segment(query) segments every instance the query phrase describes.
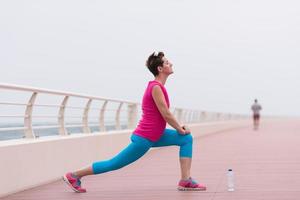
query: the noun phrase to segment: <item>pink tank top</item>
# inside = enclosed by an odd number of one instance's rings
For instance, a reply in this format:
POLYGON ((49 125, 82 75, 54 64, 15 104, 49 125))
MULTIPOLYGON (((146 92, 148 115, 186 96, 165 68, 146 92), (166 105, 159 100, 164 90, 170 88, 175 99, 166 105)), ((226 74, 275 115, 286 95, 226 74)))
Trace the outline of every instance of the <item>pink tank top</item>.
POLYGON ((155 85, 159 85, 162 90, 163 93, 168 107, 168 109, 170 105, 168 95, 166 90, 164 86, 160 83, 156 81, 150 81, 146 89, 143 97, 142 106, 142 117, 137 127, 134 131, 134 134, 145 138, 150 140, 154 142, 160 139, 166 126, 166 122, 160 113, 156 105, 152 96, 152 90, 155 85))

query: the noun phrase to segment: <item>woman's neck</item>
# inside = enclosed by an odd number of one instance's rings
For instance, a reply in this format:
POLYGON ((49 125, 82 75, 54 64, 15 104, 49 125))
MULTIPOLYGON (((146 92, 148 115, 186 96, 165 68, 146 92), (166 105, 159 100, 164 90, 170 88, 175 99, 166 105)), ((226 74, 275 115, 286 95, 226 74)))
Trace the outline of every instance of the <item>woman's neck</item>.
POLYGON ((163 85, 165 85, 166 82, 168 77, 166 76, 161 76, 159 75, 155 77, 155 81, 156 81, 162 84, 163 85))

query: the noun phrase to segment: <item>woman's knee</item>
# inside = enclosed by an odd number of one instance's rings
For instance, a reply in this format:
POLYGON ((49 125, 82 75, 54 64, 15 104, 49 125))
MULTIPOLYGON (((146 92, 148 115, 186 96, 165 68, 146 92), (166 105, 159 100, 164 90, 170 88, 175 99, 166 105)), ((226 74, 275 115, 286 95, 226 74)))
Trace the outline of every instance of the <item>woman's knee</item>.
POLYGON ((193 143, 193 138, 192 134, 189 134, 184 136, 185 142, 186 143, 193 143))
POLYGON ((193 141, 193 136, 190 134, 186 135, 184 135, 184 141, 180 147, 180 157, 185 157, 192 158, 193 141))

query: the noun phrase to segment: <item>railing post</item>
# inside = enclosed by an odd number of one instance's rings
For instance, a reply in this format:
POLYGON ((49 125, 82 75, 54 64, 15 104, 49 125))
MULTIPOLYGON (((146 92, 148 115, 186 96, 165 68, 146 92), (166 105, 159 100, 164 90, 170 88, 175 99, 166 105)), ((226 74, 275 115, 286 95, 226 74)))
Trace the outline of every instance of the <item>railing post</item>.
POLYGON ((197 113, 197 123, 201 122, 201 118, 200 120, 201 116, 201 111, 198 110, 197 113))
POLYGON ((115 122, 116 124, 115 123, 116 130, 120 130, 121 129, 120 118, 120 113, 123 103, 124 102, 120 102, 119 106, 116 112, 115 122))
POLYGON ((65 127, 65 109, 67 102, 69 98, 69 96, 65 96, 61 104, 59 111, 58 119, 59 129, 59 134, 62 135, 68 135, 67 131, 65 127))
POLYGON ((83 124, 83 133, 91 133, 91 131, 88 124, 88 116, 90 107, 92 100, 93 99, 89 99, 85 107, 83 115, 83 120, 82 118, 83 124))
POLYGON ((182 123, 185 124, 187 120, 186 119, 187 114, 187 110, 184 109, 183 111, 182 118, 182 123))
POLYGON ((195 123, 198 123, 199 113, 198 111, 195 111, 195 123))
POLYGON ((217 121, 218 115, 218 113, 214 112, 213 115, 213 121, 217 121))
POLYGON ((189 110, 188 121, 188 123, 192 123, 193 117, 193 111, 191 110, 189 110))
POLYGON ((25 131, 25 137, 28 138, 36 138, 36 137, 32 128, 32 115, 33 107, 37 94, 37 92, 33 92, 33 93, 26 107, 24 122, 25 131))
POLYGON ((219 121, 220 119, 220 113, 216 113, 216 120, 219 121))
POLYGON ((185 111, 187 112, 187 116, 186 123, 190 123, 191 113, 191 111, 189 110, 185 111))
POLYGON ((188 112, 188 123, 191 123, 192 119, 192 111, 190 109, 188 112))
POLYGON ((128 128, 131 129, 135 127, 137 122, 137 104, 128 104, 128 128))
POLYGON ((223 121, 223 115, 224 114, 220 113, 219 120, 222 121, 223 121))
POLYGON ((195 111, 191 111, 191 119, 190 123, 194 123, 194 119, 195 111))
POLYGON ((199 112, 195 110, 193 113, 193 123, 197 122, 198 113, 199 112))
POLYGON ((180 122, 178 123, 182 123, 182 116, 183 110, 179 108, 175 108, 175 110, 176 116, 175 114, 176 119, 180 122))
POLYGON ((108 102, 107 100, 105 101, 104 102, 100 111, 99 124, 99 130, 103 132, 107 131, 106 130, 104 122, 104 116, 106 108, 108 102))
POLYGON ((229 114, 227 113, 224 115, 226 116, 226 120, 229 120, 229 114))
POLYGON ((198 113, 199 112, 195 110, 193 114, 193 123, 197 122, 198 113))
POLYGON ((202 111, 201 114, 201 119, 202 121, 206 121, 206 119, 207 115, 205 111, 202 111))

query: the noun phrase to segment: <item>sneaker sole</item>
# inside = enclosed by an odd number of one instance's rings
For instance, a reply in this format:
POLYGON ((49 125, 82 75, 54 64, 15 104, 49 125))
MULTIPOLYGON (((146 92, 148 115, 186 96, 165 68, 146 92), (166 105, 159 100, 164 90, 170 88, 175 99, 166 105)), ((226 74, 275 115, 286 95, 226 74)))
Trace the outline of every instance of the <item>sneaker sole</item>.
POLYGON ((74 191, 78 193, 86 193, 81 191, 80 191, 73 187, 71 183, 70 183, 65 175, 63 176, 62 177, 63 181, 74 191))
POLYGON ((205 188, 188 188, 179 186, 177 189, 180 191, 204 191, 207 189, 205 188))

